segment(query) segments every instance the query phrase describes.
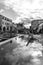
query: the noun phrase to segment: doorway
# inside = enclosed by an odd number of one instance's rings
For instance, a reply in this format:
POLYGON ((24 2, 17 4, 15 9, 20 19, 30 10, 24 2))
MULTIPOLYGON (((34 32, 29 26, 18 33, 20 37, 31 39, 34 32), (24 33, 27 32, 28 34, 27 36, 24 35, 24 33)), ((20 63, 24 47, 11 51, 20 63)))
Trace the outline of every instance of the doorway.
POLYGON ((3 32, 7 31, 6 30, 6 27, 3 27, 3 32))

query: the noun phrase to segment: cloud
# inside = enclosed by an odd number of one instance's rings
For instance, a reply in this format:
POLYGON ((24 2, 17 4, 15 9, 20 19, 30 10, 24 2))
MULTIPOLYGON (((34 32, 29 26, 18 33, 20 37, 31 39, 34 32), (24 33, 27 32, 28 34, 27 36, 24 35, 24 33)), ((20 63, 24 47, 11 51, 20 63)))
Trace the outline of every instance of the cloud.
MULTIPOLYGON (((18 14, 19 14, 21 18, 26 18, 24 17, 28 18, 32 18, 30 17, 37 18, 43 18, 43 0, 4 0, 4 4, 7 8, 8 6, 8 10, 10 8, 18 14)), ((17 20, 18 20, 18 19, 17 18, 17 20)))
POLYGON ((1 3, 5 0, 0 0, 0 4, 1 3))
POLYGON ((4 13, 4 9, 1 9, 0 11, 0 15, 3 11, 4 13))

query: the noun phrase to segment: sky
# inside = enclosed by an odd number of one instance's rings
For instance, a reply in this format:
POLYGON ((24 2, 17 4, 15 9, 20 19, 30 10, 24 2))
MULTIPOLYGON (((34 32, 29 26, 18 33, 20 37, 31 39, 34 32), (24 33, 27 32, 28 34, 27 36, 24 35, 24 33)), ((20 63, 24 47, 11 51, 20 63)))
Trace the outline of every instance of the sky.
POLYGON ((18 22, 16 23, 21 22, 21 20, 26 18, 31 19, 43 18, 43 0, 0 0, 0 14, 5 15, 7 17, 12 19, 13 21, 14 22, 18 22))

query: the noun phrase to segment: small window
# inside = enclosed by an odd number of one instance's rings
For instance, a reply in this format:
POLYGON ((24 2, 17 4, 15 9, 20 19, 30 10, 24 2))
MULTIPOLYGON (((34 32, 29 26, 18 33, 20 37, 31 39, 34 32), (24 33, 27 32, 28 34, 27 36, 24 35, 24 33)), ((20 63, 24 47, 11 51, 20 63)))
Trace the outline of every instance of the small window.
POLYGON ((1 26, 0 25, 0 30, 2 30, 1 26))
POLYGON ((8 21, 9 21, 8 17, 7 20, 8 21))
POLYGON ((6 28, 4 26, 3 29, 4 33, 6 30, 6 28))
POLYGON ((6 23, 6 25, 9 25, 9 23, 6 23))
POLYGON ((5 19, 6 21, 6 18, 5 19))
POLYGON ((9 27, 7 27, 7 30, 9 30, 9 27))

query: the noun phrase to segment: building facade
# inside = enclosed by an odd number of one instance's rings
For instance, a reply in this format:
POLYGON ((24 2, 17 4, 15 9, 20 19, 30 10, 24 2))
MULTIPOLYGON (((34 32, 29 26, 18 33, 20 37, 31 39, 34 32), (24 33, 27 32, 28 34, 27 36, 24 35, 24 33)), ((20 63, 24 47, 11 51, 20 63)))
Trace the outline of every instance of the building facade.
POLYGON ((39 19, 31 21, 31 27, 32 33, 34 30, 35 33, 40 31, 43 27, 43 19, 39 19))
POLYGON ((34 30, 36 27, 39 27, 37 26, 43 23, 43 19, 38 19, 36 20, 31 21, 31 26, 34 30))
POLYGON ((12 26, 12 20, 2 15, 0 15, 0 31, 3 32, 9 32, 11 30, 12 26))

